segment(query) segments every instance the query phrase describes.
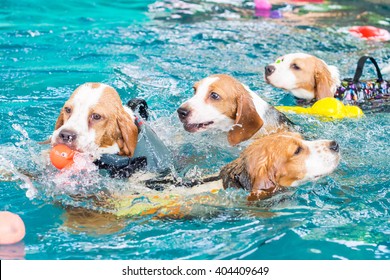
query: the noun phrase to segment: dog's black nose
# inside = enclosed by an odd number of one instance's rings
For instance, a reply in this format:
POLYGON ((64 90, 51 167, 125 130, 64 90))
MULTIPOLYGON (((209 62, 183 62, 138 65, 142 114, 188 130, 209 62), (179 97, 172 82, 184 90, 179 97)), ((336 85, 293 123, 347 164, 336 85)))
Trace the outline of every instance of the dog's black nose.
POLYGON ((177 112, 180 119, 183 120, 187 118, 190 112, 190 111, 185 108, 181 107, 178 110, 177 108, 177 112))
POLYGON ((275 70, 276 69, 275 66, 269 65, 268 64, 265 68, 265 74, 266 76, 270 76, 275 70))
POLYGON ((71 143, 75 141, 77 137, 77 134, 73 131, 64 129, 60 131, 59 136, 61 140, 65 143, 71 143))
POLYGON ((336 141, 332 141, 330 144, 329 149, 335 152, 339 152, 339 145, 336 141))

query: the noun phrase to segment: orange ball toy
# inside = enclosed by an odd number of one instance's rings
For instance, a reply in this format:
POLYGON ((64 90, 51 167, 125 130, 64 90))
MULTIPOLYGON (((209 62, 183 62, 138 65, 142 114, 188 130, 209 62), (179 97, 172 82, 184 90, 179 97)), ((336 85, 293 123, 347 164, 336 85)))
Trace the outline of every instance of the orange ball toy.
POLYGON ((50 153, 50 160, 53 165, 54 166, 58 169, 62 169, 69 166, 73 164, 73 159, 75 152, 75 151, 71 149, 67 146, 62 144, 60 144, 53 147, 50 153))

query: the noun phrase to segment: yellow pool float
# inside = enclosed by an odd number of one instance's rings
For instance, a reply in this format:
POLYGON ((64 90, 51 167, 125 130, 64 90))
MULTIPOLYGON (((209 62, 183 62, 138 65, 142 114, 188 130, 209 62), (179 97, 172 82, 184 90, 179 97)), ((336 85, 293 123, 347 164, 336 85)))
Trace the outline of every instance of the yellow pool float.
POLYGON ((203 204, 215 201, 216 196, 222 188, 222 184, 217 181, 203 186, 197 186, 188 189, 186 188, 174 189, 167 191, 153 191, 143 194, 125 195, 115 197, 109 200, 109 203, 113 209, 113 214, 119 217, 133 217, 137 216, 154 215, 158 217, 171 217, 180 218, 188 215, 191 211, 193 205, 198 203, 203 204))
POLYGON ((340 101, 334 98, 329 97, 320 100, 314 103, 312 107, 307 107, 307 108, 296 106, 278 106, 276 107, 279 111, 288 113, 305 114, 309 114, 332 119, 355 118, 359 118, 365 115, 363 112, 358 106, 350 105, 345 105, 340 101))

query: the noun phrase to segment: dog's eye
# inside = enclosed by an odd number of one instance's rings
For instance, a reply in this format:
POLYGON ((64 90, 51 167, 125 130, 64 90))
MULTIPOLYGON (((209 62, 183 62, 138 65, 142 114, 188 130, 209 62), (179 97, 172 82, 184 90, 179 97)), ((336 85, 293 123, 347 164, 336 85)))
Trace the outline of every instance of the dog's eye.
POLYGON ((291 65, 291 69, 292 68, 296 70, 300 70, 301 69, 298 65, 294 63, 294 64, 291 65))
POLYGON ((196 87, 193 87, 194 92, 194 96, 196 93, 196 89, 197 91, 196 87))
POLYGON ((67 107, 64 108, 64 109, 67 114, 70 114, 71 112, 71 108, 67 107))
POLYGON ((220 97, 217 93, 213 92, 211 92, 210 97, 211 98, 215 100, 219 100, 220 98, 220 97))
POLYGON ((100 120, 101 119, 101 115, 94 113, 95 114, 91 114, 93 115, 91 116, 93 120, 100 120))
POLYGON ((299 146, 296 150, 295 149, 294 155, 297 155, 301 153, 303 149, 303 148, 299 146))

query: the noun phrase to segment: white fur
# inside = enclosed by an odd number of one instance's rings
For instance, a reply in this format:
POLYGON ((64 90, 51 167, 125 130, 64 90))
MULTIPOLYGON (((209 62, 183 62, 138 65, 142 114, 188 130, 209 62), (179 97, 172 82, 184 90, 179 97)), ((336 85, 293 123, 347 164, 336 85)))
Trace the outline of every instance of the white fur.
POLYGON ((310 100, 315 98, 315 93, 312 91, 308 91, 304 89, 296 88, 291 90, 292 94, 296 97, 302 99, 310 100))
POLYGON ((135 120, 135 116, 133 112, 129 107, 125 106, 123 106, 123 107, 125 111, 125 112, 129 114, 132 121, 134 122, 135 120))
POLYGON ((328 65, 324 62, 331 74, 331 79, 333 83, 332 84, 331 88, 330 88, 332 93, 336 93, 337 88, 341 85, 341 83, 339 71, 337 67, 332 65, 328 65))
POLYGON ((390 72, 390 64, 386 66, 381 70, 382 75, 383 74, 389 74, 390 72))
POLYGON ((330 150, 329 146, 331 141, 327 140, 318 140, 314 141, 303 141, 304 145, 308 147, 310 152, 308 157, 305 163, 306 170, 306 174, 304 178, 293 183, 292 186, 296 186, 301 184, 304 182, 314 180, 331 173, 337 166, 339 162, 340 158, 339 153, 334 151, 330 150))

